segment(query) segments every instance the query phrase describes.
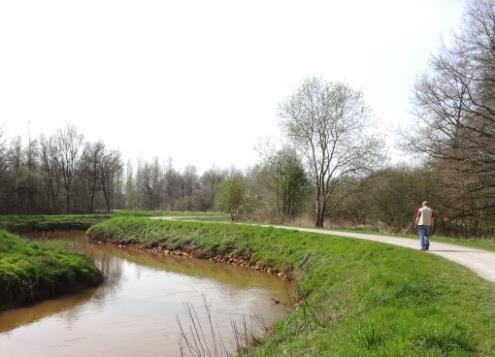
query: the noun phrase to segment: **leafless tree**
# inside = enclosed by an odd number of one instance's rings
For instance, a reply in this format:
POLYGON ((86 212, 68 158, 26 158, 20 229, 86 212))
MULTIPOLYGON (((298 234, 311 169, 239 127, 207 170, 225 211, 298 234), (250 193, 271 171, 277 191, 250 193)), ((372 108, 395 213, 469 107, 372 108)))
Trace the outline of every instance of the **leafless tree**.
POLYGON ((122 168, 120 153, 116 151, 111 151, 103 150, 99 164, 99 179, 101 183, 101 186, 106 207, 108 212, 112 211, 113 204, 112 200, 115 194, 115 184, 118 179, 117 174, 122 168))
POLYGON ((66 198, 65 212, 69 213, 71 205, 71 188, 78 162, 80 149, 82 144, 83 137, 74 126, 68 124, 62 129, 58 130, 56 136, 59 158, 58 160, 63 178, 63 186, 65 190, 66 198))
POLYGON ((374 168, 381 161, 380 148, 380 142, 373 136, 367 134, 366 129, 370 124, 372 118, 368 107, 364 102, 362 93, 351 88, 347 84, 329 82, 316 77, 306 79, 285 102, 281 104, 279 112, 282 119, 282 126, 290 139, 305 157, 315 186, 315 206, 316 226, 322 227, 324 223, 324 218, 333 194, 343 177, 374 168))
POLYGON ((454 36, 450 46, 445 46, 432 58, 429 70, 417 81, 414 92, 419 126, 416 135, 409 137, 409 145, 414 151, 423 153, 441 168, 443 173, 451 176, 450 198, 453 204, 450 208, 450 219, 471 219, 478 220, 483 215, 495 213, 495 28, 495 0, 474 0, 469 2, 463 27, 454 36))
POLYGON ((6 169, 8 165, 7 151, 6 142, 6 134, 2 126, 0 126, 0 172, 6 169))
POLYGON ((59 156, 54 136, 47 138, 43 135, 40 138, 40 165, 41 175, 43 179, 47 200, 48 211, 51 213, 57 212, 58 201, 61 185, 60 186, 61 177, 60 173, 59 156))
POLYGON ((196 167, 193 165, 188 165, 184 170, 183 176, 184 188, 184 202, 186 211, 191 211, 193 207, 193 195, 198 189, 199 183, 199 179, 197 173, 196 167))
POLYGON ((86 143, 81 156, 80 162, 81 175, 85 178, 88 194, 88 198, 89 204, 88 208, 89 212, 94 212, 94 202, 98 188, 98 185, 101 180, 101 163, 105 154, 105 147, 103 142, 99 141, 94 143, 86 143))

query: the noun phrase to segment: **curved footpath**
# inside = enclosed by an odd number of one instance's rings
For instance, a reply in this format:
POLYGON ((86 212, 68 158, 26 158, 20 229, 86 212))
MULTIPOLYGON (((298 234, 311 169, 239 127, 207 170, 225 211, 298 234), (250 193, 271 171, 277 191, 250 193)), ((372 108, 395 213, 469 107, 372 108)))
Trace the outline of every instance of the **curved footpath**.
MULTIPOLYGON (((494 283, 495 283, 495 252, 488 251, 446 243, 435 242, 434 236, 430 243, 430 248, 428 253, 437 255, 467 267, 483 278, 494 283)), ((294 230, 313 233, 367 240, 390 244, 412 249, 419 250, 420 247, 419 238, 417 240, 406 238, 378 235, 320 229, 303 228, 286 226, 272 225, 261 225, 265 227, 271 227, 290 230, 294 230)))
MULTIPOLYGON (((428 253, 437 255, 467 267, 483 278, 491 282, 495 283, 495 252, 492 252, 474 248, 439 242, 435 242, 434 236, 430 243, 430 248, 428 253)), ((420 249, 419 237, 417 240, 413 239, 399 237, 369 234, 322 229, 316 229, 288 226, 253 224, 249 224, 265 227, 270 227, 282 229, 299 231, 319 234, 352 238, 372 241, 395 245, 416 250, 420 249)), ((181 220, 182 217, 152 217, 153 219, 176 220, 181 220)), ((197 222, 207 222, 205 221, 197 220, 197 222)))

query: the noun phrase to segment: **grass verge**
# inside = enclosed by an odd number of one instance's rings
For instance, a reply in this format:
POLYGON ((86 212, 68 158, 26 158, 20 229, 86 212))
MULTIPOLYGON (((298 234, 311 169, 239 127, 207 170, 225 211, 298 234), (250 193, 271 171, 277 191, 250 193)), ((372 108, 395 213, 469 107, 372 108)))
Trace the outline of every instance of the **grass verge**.
POLYGON ((8 233, 0 229, 0 311, 7 308, 35 302, 47 298, 81 289, 94 286, 102 282, 103 278, 99 271, 88 258, 82 255, 30 242, 8 233))
POLYGON ((233 224, 149 220, 145 218, 122 217, 112 219, 91 227, 89 234, 95 238, 115 243, 139 243, 148 247, 164 246, 168 249, 201 250, 210 255, 241 256, 253 263, 261 262, 280 270, 290 269, 298 282, 300 295, 304 298, 304 303, 297 306, 286 320, 277 324, 269 335, 265 336, 247 354, 254 356, 327 356, 495 356, 495 286, 483 280, 467 269, 438 257, 398 247, 372 242, 307 233, 233 224))

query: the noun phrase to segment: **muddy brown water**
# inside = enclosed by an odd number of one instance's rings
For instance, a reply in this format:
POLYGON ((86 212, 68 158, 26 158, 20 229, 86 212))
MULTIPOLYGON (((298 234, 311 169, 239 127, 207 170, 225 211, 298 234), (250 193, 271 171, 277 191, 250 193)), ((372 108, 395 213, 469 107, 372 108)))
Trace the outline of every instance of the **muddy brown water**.
MULTIPOLYGON (((232 321, 241 327, 245 320, 249 331, 257 334, 261 333, 259 319, 266 327, 287 316, 289 310, 290 288, 285 282, 271 275, 246 268, 215 263, 187 257, 162 256, 145 252, 89 243, 83 232, 60 232, 41 235, 36 233, 31 238, 85 253, 90 256, 104 273, 106 280, 100 287, 49 300, 30 306, 8 310, 0 314, 0 356, 25 357, 122 356, 180 356, 180 320, 188 338, 193 338, 188 331, 192 321, 187 313, 187 303, 194 308, 205 331, 205 340, 213 341, 208 333, 210 328, 204 303, 208 304, 214 328, 215 340, 231 353, 235 350, 235 338, 232 328, 232 321)), ((187 356, 187 345, 182 344, 187 356)))

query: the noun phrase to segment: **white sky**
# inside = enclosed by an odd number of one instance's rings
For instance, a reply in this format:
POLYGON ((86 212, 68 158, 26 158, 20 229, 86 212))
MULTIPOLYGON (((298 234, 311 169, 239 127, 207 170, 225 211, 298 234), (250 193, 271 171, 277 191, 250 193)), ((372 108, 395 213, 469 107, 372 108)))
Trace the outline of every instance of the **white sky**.
POLYGON ((28 121, 33 135, 53 132, 68 122, 77 126, 87 139, 102 139, 111 147, 121 151, 125 159, 173 157, 178 168, 193 163, 201 171, 215 164, 220 167, 236 166, 243 169, 257 161, 257 153, 253 149, 261 137, 276 143, 280 141, 277 107, 306 75, 320 75, 329 80, 342 80, 363 91, 380 123, 388 144, 393 146, 396 127, 410 121, 410 100, 413 81, 426 67, 430 55, 460 22, 465 3, 461 0, 289 1, 180 0, 172 1, 127 0, 45 1, 0 0, 0 122, 10 137, 17 135, 27 136, 28 121))

